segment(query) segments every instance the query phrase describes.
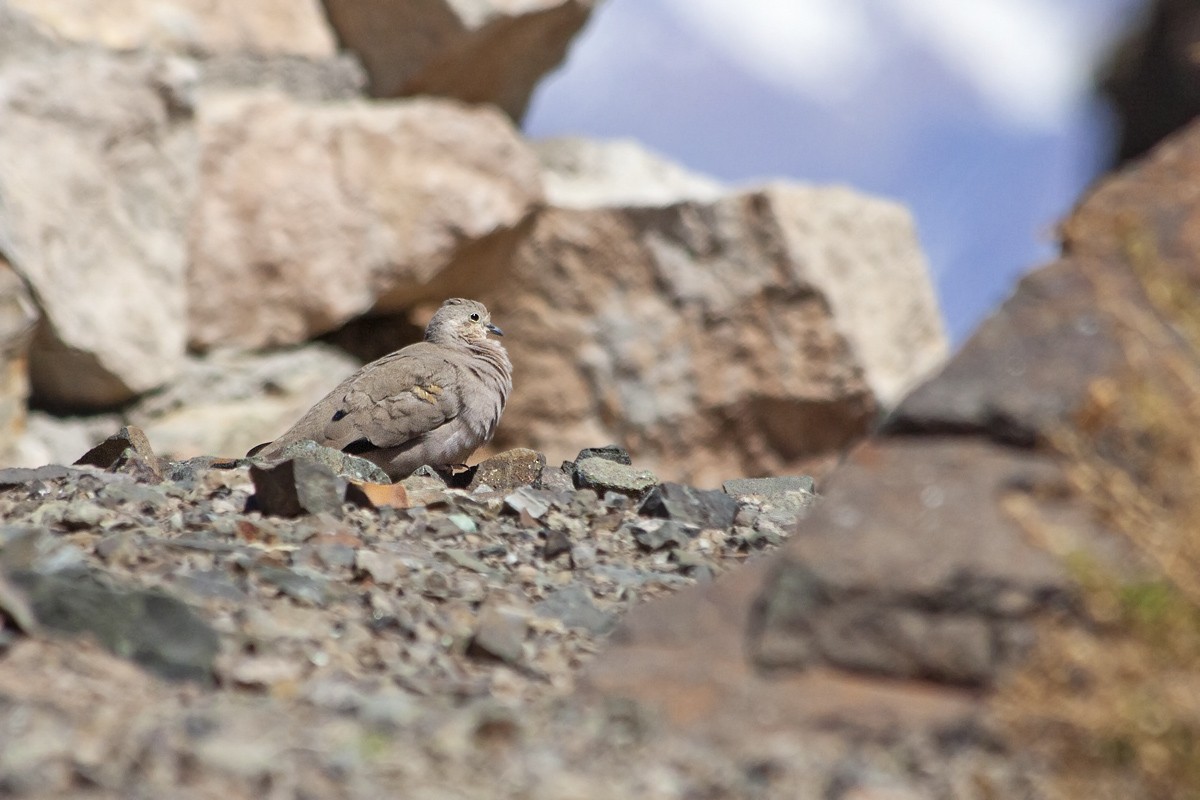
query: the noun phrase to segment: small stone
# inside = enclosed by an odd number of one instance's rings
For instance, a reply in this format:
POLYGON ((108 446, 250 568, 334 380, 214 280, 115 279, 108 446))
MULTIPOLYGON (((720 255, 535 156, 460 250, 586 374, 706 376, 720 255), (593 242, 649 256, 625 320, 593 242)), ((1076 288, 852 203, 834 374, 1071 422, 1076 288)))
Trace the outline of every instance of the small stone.
POLYGON ((480 611, 476 630, 468 650, 468 654, 495 658, 510 664, 522 662, 524 654, 524 640, 528 627, 529 611, 523 604, 510 597, 501 599, 491 595, 485 602, 480 611))
POLYGON ((473 491, 483 484, 490 486, 493 490, 507 494, 523 486, 536 486, 546 463, 545 456, 538 452, 524 448, 517 448, 497 455, 482 462, 476 468, 467 489, 473 491))
POLYGON ((402 480, 399 484, 405 491, 407 507, 425 507, 436 506, 447 502, 447 488, 445 482, 441 478, 413 475, 402 480))
POLYGON ((574 489, 573 480, 571 476, 573 469, 571 462, 565 462, 564 468, 544 467, 540 475, 539 484, 543 489, 553 493, 568 492, 574 489))
POLYGON ((472 555, 457 549, 451 549, 443 551, 445 558, 455 565, 472 571, 482 575, 491 575, 494 571, 492 568, 472 555))
POLYGON ((93 466, 108 470, 116 469, 127 457, 126 451, 132 451, 131 455, 149 463, 156 463, 157 459, 147 437, 141 429, 135 426, 127 426, 121 428, 118 432, 94 447, 73 463, 77 466, 93 466))
POLYGON ((282 593, 296 600, 315 606, 322 607, 328 604, 332 598, 328 580, 317 574, 296 569, 260 565, 255 569, 259 576, 266 582, 274 586, 282 593))
POLYGON ((593 546, 584 544, 578 544, 571 547, 570 554, 570 559, 572 568, 578 570, 589 569, 597 564, 597 554, 596 550, 593 546))
POLYGON ((601 458, 619 464, 630 466, 632 462, 630 455, 626 449, 614 444, 609 446, 581 449, 573 462, 577 464, 588 458, 601 458))
POLYGON ((785 476, 758 478, 745 478, 728 480, 723 483, 723 490, 728 494, 735 497, 758 496, 772 498, 780 496, 790 492, 804 492, 810 494, 815 494, 815 486, 813 477, 800 475, 801 476, 785 476))
POLYGON ((541 519, 550 510, 550 494, 544 490, 535 489, 530 487, 521 487, 514 492, 505 497, 504 502, 506 507, 519 514, 524 513, 534 520, 541 519))
POLYGON ((615 461, 599 457, 588 457, 576 462, 574 476, 575 485, 579 488, 594 489, 597 493, 617 492, 639 498, 659 484, 657 477, 650 471, 636 469, 631 466, 615 461))
POLYGON ((545 542, 543 548, 543 558, 546 560, 552 560, 565 553, 569 552, 572 547, 571 540, 566 534, 561 531, 555 530, 548 530, 544 532, 545 542))
POLYGON ((285 517, 294 517, 307 514, 329 513, 340 517, 347 481, 333 472, 328 466, 314 461, 301 459, 287 461, 271 466, 253 465, 249 472, 255 488, 254 502, 263 514, 285 517))
POLYGON ((96 554, 106 562, 129 566, 137 562, 139 549, 133 533, 126 530, 105 535, 96 545, 96 554))
POLYGON ((556 618, 569 628, 580 628, 595 634, 605 634, 615 625, 616 619, 614 614, 601 611, 595 606, 587 589, 577 584, 573 584, 550 594, 546 599, 534 605, 534 611, 538 616, 556 618))
POLYGON ((446 519, 456 527, 461 532, 465 534, 473 534, 478 532, 478 526, 475 520, 469 515, 462 513, 454 513, 446 515, 446 519))
POLYGON ((368 575, 375 584, 383 586, 393 585, 399 577, 399 568, 398 559, 373 550, 361 549, 355 553, 355 568, 361 573, 368 575))
POLYGON ((640 546, 649 551, 655 551, 670 547, 686 547, 688 542, 696 535, 698 529, 693 528, 689 530, 679 523, 672 520, 640 520, 629 525, 628 530, 632 537, 640 546))
POLYGON ((276 460, 305 460, 323 465, 336 475, 355 482, 366 483, 387 484, 392 482, 384 470, 372 462, 336 449, 322 446, 311 440, 302 440, 285 447, 276 460))
POLYGON ((664 483, 654 488, 641 505, 639 513, 645 516, 665 518, 703 528, 729 529, 732 525, 738 510, 738 502, 722 490, 702 490, 676 483, 664 483))

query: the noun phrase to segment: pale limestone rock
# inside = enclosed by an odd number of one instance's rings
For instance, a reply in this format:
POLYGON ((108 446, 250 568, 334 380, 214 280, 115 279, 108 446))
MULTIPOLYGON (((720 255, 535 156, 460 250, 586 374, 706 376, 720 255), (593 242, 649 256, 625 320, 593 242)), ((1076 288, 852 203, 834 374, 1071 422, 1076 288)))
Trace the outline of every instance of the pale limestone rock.
POLYGON ((190 340, 201 349, 223 344, 253 347, 293 343, 330 330, 365 312, 403 309, 420 300, 441 299, 456 292, 455 274, 467 269, 469 285, 496 279, 476 269, 491 240, 518 227, 542 199, 537 160, 504 116, 491 108, 468 108, 451 101, 428 99, 381 103, 300 104, 276 94, 237 93, 205 100, 199 117, 202 148, 200 190, 190 229, 189 320, 190 340))
POLYGON ((602 141, 570 137, 537 140, 533 146, 543 166, 543 180, 548 204, 561 208, 587 208, 611 206, 658 206, 686 200, 713 201, 726 191, 719 182, 706 176, 691 172, 629 139, 602 141))
POLYGON ((76 409, 114 405, 161 384, 175 373, 183 359, 185 342, 185 218, 192 195, 195 147, 186 107, 179 106, 164 60, 146 55, 116 56, 91 47, 58 46, 38 34, 25 17, 0 8, 0 250, 33 290, 43 316, 32 345, 29 362, 34 393, 47 404, 76 409))
POLYGON ((659 475, 715 485, 728 476, 786 473, 834 454, 865 433, 897 388, 919 378, 946 350, 924 263, 908 217, 894 205, 838 189, 774 186, 730 195, 710 203, 684 202, 665 207, 545 211, 514 259, 511 278, 486 297, 495 317, 505 320, 517 384, 494 447, 521 445, 547 451, 551 463, 597 442, 619 441, 659 475))

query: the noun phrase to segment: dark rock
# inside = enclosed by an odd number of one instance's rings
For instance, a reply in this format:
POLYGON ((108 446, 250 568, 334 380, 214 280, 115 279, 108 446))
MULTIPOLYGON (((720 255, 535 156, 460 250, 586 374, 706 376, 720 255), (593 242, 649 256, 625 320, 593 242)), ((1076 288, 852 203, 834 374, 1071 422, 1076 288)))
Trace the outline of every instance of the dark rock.
POLYGON ((639 513, 645 516, 665 518, 703 528, 727 529, 732 526, 738 507, 737 501, 721 490, 702 490, 676 483, 664 483, 654 488, 642 503, 639 513))
POLYGON ((629 453, 622 447, 615 445, 610 445, 603 447, 591 448, 587 448, 580 450, 573 463, 578 464, 582 461, 589 458, 599 458, 627 466, 632 465, 632 461, 629 453))
POLYGON ((1191 0, 1155 0, 1144 13, 1137 14, 1131 30, 1125 37, 1103 72, 1099 87, 1110 99, 1117 117, 1119 138, 1116 154, 1119 163, 1142 156, 1166 137, 1185 126, 1200 114, 1200 65, 1195 57, 1196 48, 1200 45, 1200 8, 1191 0))
POLYGON ((1031 545, 1020 528, 994 500, 1015 486, 1052 487, 1064 481, 1051 459, 968 439, 964 440, 904 440, 865 445, 835 474, 823 503, 805 520, 761 597, 751 644, 760 667, 798 669, 820 661, 850 670, 970 685, 988 684, 1002 667, 1018 657, 1030 634, 1028 616, 1035 612, 1068 607, 1070 585, 1064 570, 1048 553, 1031 545))
POLYGON ((302 440, 286 447, 274 461, 287 460, 301 460, 315 462, 328 468, 332 473, 345 479, 363 483, 389 484, 391 480, 379 466, 368 460, 331 448, 322 446, 311 440, 302 440))
POLYGON ((604 634, 612 629, 616 621, 616 615, 599 610, 594 604, 590 594, 585 587, 575 584, 571 584, 550 594, 543 600, 534 605, 533 610, 539 616, 560 619, 567 628, 580 628, 595 634, 604 634))
POLYGON ((255 494, 252 499, 261 513, 285 517, 295 517, 304 514, 328 513, 340 516, 346 489, 346 480, 335 474, 328 466, 306 459, 284 461, 273 466, 253 465, 249 471, 255 487, 255 494))
MULTIPOLYGON (((157 468, 157 458, 144 432, 136 426, 124 426, 116 433, 90 450, 73 463, 77 466, 93 466, 108 470, 115 470, 126 461, 132 458, 148 466, 152 464, 157 468)), ((160 480, 161 471, 156 469, 160 480)))
POLYGON ((552 560, 565 553, 570 552, 572 545, 570 538, 564 532, 557 530, 546 530, 544 534, 543 558, 547 560, 552 560))
POLYGON ((722 486, 723 490, 728 494, 735 497, 758 496, 770 498, 776 498, 792 492, 805 492, 811 494, 815 493, 815 485, 812 476, 782 476, 774 477, 734 479, 725 481, 722 486))
POLYGON ((547 466, 542 469, 538 483, 543 489, 553 492, 566 492, 575 489, 571 475, 572 470, 571 462, 565 462, 563 467, 556 468, 547 466))
POLYGON ((303 574, 298 570, 266 565, 258 565, 254 568, 257 575, 264 581, 274 586, 289 597, 307 604, 320 607, 327 605, 332 598, 332 592, 327 579, 317 574, 303 574))
POLYGON ((653 473, 645 470, 639 470, 617 461, 599 457, 587 457, 576 462, 573 478, 577 488, 590 488, 601 494, 610 491, 636 497, 642 497, 660 482, 653 473))
POLYGON ((651 551, 659 550, 668 547, 685 547, 690 539, 694 537, 698 530, 693 528, 689 531, 681 524, 669 519, 654 519, 652 520, 642 520, 631 523, 626 528, 636 542, 645 549, 651 551))
POLYGON ((885 423, 881 432, 893 435, 928 434, 979 434, 1000 442, 1028 447, 1068 422, 1081 405, 1094 378, 1118 366, 1122 355, 1108 320, 1100 313, 1091 280, 1070 262, 1060 262, 1025 277, 1001 311, 986 320, 939 375, 908 394, 885 423))
POLYGON ((193 485, 201 474, 208 470, 228 470, 250 465, 251 459, 233 459, 210 456, 198 456, 186 460, 169 463, 164 470, 164 477, 167 481, 189 487, 193 485))
POLYGON ((10 576, 11 581, 26 594, 38 623, 45 628, 70 634, 88 633, 94 636, 109 650, 165 678, 210 682, 218 644, 218 635, 184 603, 164 593, 116 586, 105 576, 93 573, 70 576, 62 574, 48 575, 18 571, 10 576))
POLYGON ((467 488, 470 492, 482 485, 487 485, 496 491, 508 494, 523 486, 537 486, 543 469, 546 464, 545 456, 538 452, 523 448, 517 448, 499 454, 480 463, 476 468, 473 476, 467 488))

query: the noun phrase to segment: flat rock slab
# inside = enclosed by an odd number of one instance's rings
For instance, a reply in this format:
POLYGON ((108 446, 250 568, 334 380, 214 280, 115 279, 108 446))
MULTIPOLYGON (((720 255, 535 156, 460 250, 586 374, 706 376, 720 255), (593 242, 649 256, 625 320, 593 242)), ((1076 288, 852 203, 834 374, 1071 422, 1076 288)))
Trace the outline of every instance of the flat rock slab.
POLYGON ((95 575, 73 576, 18 572, 9 576, 11 582, 25 594, 35 617, 42 627, 67 634, 91 633, 111 652, 125 657, 164 678, 211 681, 214 660, 218 647, 218 635, 184 603, 162 592, 120 588, 95 575))

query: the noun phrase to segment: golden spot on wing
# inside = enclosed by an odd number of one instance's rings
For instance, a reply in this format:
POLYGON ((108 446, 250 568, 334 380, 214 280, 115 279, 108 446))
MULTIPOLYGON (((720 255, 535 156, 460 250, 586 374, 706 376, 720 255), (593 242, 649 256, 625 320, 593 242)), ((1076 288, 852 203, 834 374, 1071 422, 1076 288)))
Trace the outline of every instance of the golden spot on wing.
POLYGON ((423 385, 415 385, 411 390, 412 394, 422 401, 432 404, 437 403, 437 396, 443 392, 443 388, 435 384, 423 385))

